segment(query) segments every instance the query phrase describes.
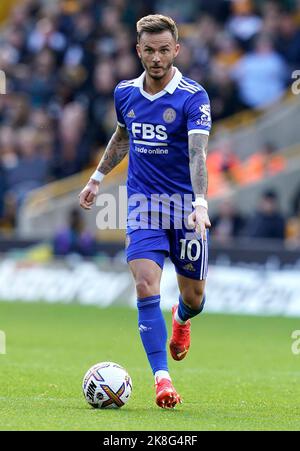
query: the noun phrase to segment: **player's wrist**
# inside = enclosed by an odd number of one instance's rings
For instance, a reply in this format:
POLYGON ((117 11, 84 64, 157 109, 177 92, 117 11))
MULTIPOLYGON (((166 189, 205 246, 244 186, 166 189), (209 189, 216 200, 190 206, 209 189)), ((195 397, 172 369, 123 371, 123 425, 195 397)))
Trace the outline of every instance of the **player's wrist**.
POLYGON ((101 173, 97 168, 90 178, 90 182, 94 183, 98 185, 101 183, 105 175, 106 174, 101 173))
POLYGON ((195 201, 192 202, 192 205, 194 208, 199 207, 203 207, 208 210, 208 204, 207 200, 202 197, 196 197, 195 201))

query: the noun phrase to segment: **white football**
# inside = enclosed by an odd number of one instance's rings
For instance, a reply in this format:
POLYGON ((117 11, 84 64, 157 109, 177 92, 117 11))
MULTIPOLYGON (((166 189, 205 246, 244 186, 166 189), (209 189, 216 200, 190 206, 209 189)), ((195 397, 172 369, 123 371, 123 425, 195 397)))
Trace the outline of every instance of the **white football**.
POLYGON ((113 362, 100 362, 91 367, 84 376, 82 386, 85 399, 89 404, 95 408, 120 408, 129 400, 132 390, 132 382, 131 378, 125 369, 121 366, 113 362))

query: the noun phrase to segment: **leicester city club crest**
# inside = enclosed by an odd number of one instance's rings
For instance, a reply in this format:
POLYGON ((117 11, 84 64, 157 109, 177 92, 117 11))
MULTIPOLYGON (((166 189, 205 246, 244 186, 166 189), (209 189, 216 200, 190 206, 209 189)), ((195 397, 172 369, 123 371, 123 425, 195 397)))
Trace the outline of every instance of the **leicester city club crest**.
POLYGON ((176 111, 172 108, 168 108, 164 111, 163 116, 163 118, 166 123, 173 123, 176 118, 176 111))

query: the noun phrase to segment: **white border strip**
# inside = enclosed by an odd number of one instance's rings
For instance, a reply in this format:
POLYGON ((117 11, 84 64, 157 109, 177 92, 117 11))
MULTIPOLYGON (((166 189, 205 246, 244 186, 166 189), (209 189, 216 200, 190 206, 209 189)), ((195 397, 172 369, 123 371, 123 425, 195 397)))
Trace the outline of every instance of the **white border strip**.
POLYGON ((209 135, 210 133, 210 132, 206 130, 197 129, 193 129, 188 131, 188 135, 195 134, 202 134, 209 135))
POLYGON ((151 146, 168 146, 168 143, 155 142, 151 142, 139 140, 133 140, 133 143, 136 144, 143 144, 151 146))

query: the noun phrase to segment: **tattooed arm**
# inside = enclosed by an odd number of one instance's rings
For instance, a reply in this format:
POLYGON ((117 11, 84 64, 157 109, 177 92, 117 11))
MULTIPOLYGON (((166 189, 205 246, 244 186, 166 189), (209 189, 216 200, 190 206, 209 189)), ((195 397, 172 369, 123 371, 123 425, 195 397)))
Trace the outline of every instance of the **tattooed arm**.
POLYGON ((207 193, 208 183, 208 177, 206 163, 207 152, 208 136, 204 134, 190 134, 189 137, 189 147, 190 169, 191 180, 194 193, 196 198, 197 196, 205 198, 207 193))
MULTIPOLYGON (((190 174, 193 190, 195 195, 195 199, 200 198, 205 199, 207 194, 208 184, 208 176, 206 164, 208 137, 206 134, 197 133, 189 135, 189 142, 190 174)), ((211 226, 207 209, 204 205, 198 205, 189 217, 189 225, 198 231, 204 240, 206 238, 206 234, 205 230, 211 226)))
POLYGON ((96 171, 96 178, 92 177, 79 195, 79 202, 81 207, 88 210, 92 207, 98 193, 100 182, 104 175, 108 174, 111 170, 121 162, 127 154, 129 150, 129 139, 127 130, 125 128, 118 125, 116 130, 112 136, 101 159, 96 171))
POLYGON ((118 124, 116 131, 112 136, 109 142, 98 166, 97 170, 105 175, 107 174, 116 166, 122 161, 127 154, 129 150, 129 142, 128 133, 125 127, 120 127, 118 124))

